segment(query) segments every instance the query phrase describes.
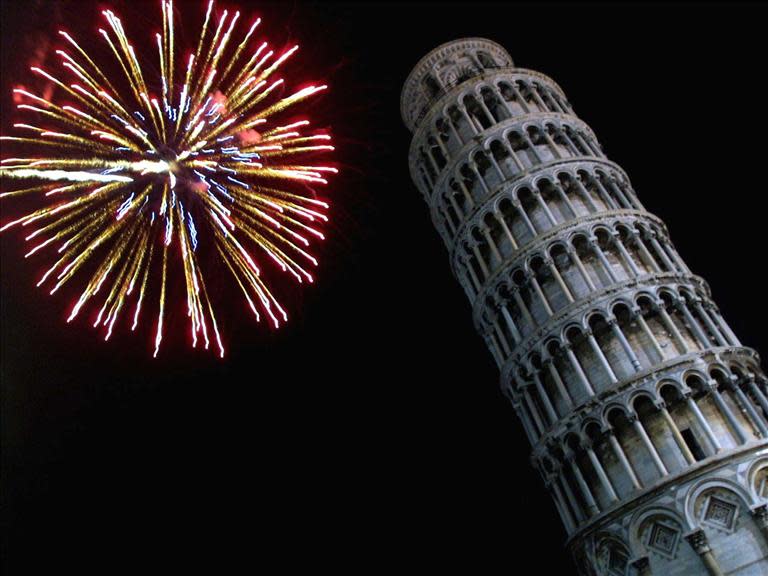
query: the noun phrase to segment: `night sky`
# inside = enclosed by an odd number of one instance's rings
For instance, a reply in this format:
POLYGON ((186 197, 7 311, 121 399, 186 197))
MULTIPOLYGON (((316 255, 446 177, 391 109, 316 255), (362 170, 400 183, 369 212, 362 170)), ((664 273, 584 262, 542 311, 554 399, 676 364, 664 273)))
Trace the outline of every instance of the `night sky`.
MULTIPOLYGON (((765 10, 752 6, 684 5, 555 5, 268 4, 243 0, 219 3, 265 16, 264 31, 272 42, 302 44, 292 76, 329 82, 331 89, 310 111, 320 126, 332 126, 341 174, 328 189, 332 218, 314 287, 286 285, 283 299, 293 319, 279 332, 253 322, 242 299, 231 298, 221 307, 228 357, 189 349, 182 303, 169 321, 179 335, 168 337, 158 359, 151 359, 152 324, 133 335, 123 326, 107 344, 84 318, 70 325, 65 322, 73 292, 52 297, 33 286, 47 258, 24 260, 22 233, 2 234, 2 433, 3 567, 18 575, 53 566, 58 572, 203 569, 217 574, 266 569, 268 573, 287 573, 300 567, 367 574, 381 566, 393 573, 461 569, 468 574, 523 573, 556 574, 573 573, 560 521, 537 473, 528 463, 529 445, 499 387, 497 367, 473 328, 466 296, 450 273, 446 251, 408 174, 409 135, 400 118, 398 95, 415 62, 438 44, 463 36, 485 36, 507 47, 517 65, 547 73, 564 89, 579 116, 591 125, 610 158, 625 168, 645 206, 667 222, 676 246, 693 270, 707 279, 726 318, 745 344, 768 352, 763 275, 765 270, 764 172, 768 123, 764 90, 765 10)), ((137 47, 152 50, 160 15, 159 1, 2 0, 2 133, 15 121, 9 89, 30 77, 24 71, 33 57, 52 63, 56 32, 62 24, 79 39, 97 32, 101 7, 114 6, 137 47)), ((205 10, 204 2, 177 2, 184 12, 185 41, 195 41, 205 10)), ((2 223, 14 212, 12 202, 3 201, 2 223)))

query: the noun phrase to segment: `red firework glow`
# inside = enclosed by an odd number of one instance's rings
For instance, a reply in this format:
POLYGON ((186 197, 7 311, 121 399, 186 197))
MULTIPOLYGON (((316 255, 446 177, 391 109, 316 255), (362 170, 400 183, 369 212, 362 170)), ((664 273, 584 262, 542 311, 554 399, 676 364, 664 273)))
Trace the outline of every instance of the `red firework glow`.
POLYGON ((276 327, 288 317, 265 282, 258 262, 266 257, 299 282, 314 280, 306 268, 318 262, 308 251, 311 239, 324 239, 317 226, 326 221, 327 203, 317 198, 311 186, 327 183, 326 174, 338 172, 334 167, 313 164, 306 157, 333 150, 327 134, 308 133, 310 122, 279 120, 283 115, 327 86, 307 86, 284 97, 285 80, 276 76, 298 46, 277 55, 266 42, 253 41, 261 20, 254 21, 237 45, 233 39, 240 14, 216 13, 210 0, 196 50, 181 60, 175 38, 173 0, 162 2, 162 32, 155 35, 160 69, 154 96, 120 20, 110 9, 103 12, 109 27, 98 30, 122 73, 113 79, 67 32, 59 31, 69 50, 56 50, 64 70, 60 78, 36 66, 30 70, 50 82, 70 103, 56 105, 49 96, 18 87, 13 95, 17 108, 34 114, 32 122, 13 124, 25 134, 0 138, 39 150, 35 157, 9 157, 2 160, 0 175, 4 182, 20 181, 21 185, 3 188, 0 199, 30 194, 42 200, 42 207, 4 224, 0 231, 16 226, 29 229, 24 238, 33 244, 26 257, 41 251, 53 252, 54 261, 36 285, 46 284, 53 295, 87 263, 94 273, 81 275, 87 280, 67 319, 72 321, 88 301, 102 300, 94 326, 103 326, 108 340, 122 311, 133 331, 140 321, 143 305, 156 288, 158 312, 153 354, 159 353, 169 295, 169 272, 182 269, 193 347, 201 340, 207 350, 212 339, 223 357, 224 347, 198 256, 198 245, 206 243, 231 275, 258 321, 263 315, 276 327), (121 91, 114 87, 119 82, 127 87, 121 91))

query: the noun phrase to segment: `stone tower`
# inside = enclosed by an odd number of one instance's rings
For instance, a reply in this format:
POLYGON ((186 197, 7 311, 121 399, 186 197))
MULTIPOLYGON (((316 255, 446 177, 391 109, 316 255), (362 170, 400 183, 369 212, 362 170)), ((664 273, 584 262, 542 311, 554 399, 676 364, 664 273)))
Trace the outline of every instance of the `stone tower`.
POLYGON ((501 370, 501 390, 510 399, 532 446, 531 463, 540 471, 568 534, 567 544, 582 575, 768 575, 768 392, 757 352, 742 345, 721 315, 704 280, 691 272, 672 244, 665 224, 643 208, 621 167, 607 159, 590 127, 577 117, 557 83, 540 73, 515 67, 507 51, 490 40, 469 38, 443 44, 424 57, 409 75, 402 92, 401 115, 413 135, 409 168, 447 247, 452 270, 470 300, 474 322, 501 370))

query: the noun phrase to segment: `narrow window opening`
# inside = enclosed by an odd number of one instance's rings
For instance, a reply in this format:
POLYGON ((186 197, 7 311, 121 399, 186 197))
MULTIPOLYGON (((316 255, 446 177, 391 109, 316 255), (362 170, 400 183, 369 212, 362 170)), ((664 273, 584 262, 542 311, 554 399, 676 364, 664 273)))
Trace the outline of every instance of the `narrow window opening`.
POLYGON ((690 428, 686 428, 681 430, 681 434, 686 444, 697 462, 707 458, 701 446, 696 438, 690 428))

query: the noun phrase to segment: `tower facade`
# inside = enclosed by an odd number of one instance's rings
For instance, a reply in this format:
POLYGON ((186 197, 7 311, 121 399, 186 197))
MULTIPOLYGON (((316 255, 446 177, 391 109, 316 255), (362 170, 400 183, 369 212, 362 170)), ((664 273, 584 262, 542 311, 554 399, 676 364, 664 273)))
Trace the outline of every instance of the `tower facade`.
POLYGON ((622 168, 607 158, 590 127, 577 117, 560 87, 544 74, 515 67, 507 51, 490 40, 470 38, 444 44, 423 57, 410 74, 402 91, 401 110, 405 124, 413 133, 409 168, 449 252, 450 265, 470 301, 475 325, 501 370, 501 390, 509 398, 532 445, 531 462, 539 470, 568 534, 567 544, 582 575, 768 575, 768 392, 757 352, 742 345, 720 313, 704 280, 692 273, 674 247, 664 223, 644 209, 622 168))

